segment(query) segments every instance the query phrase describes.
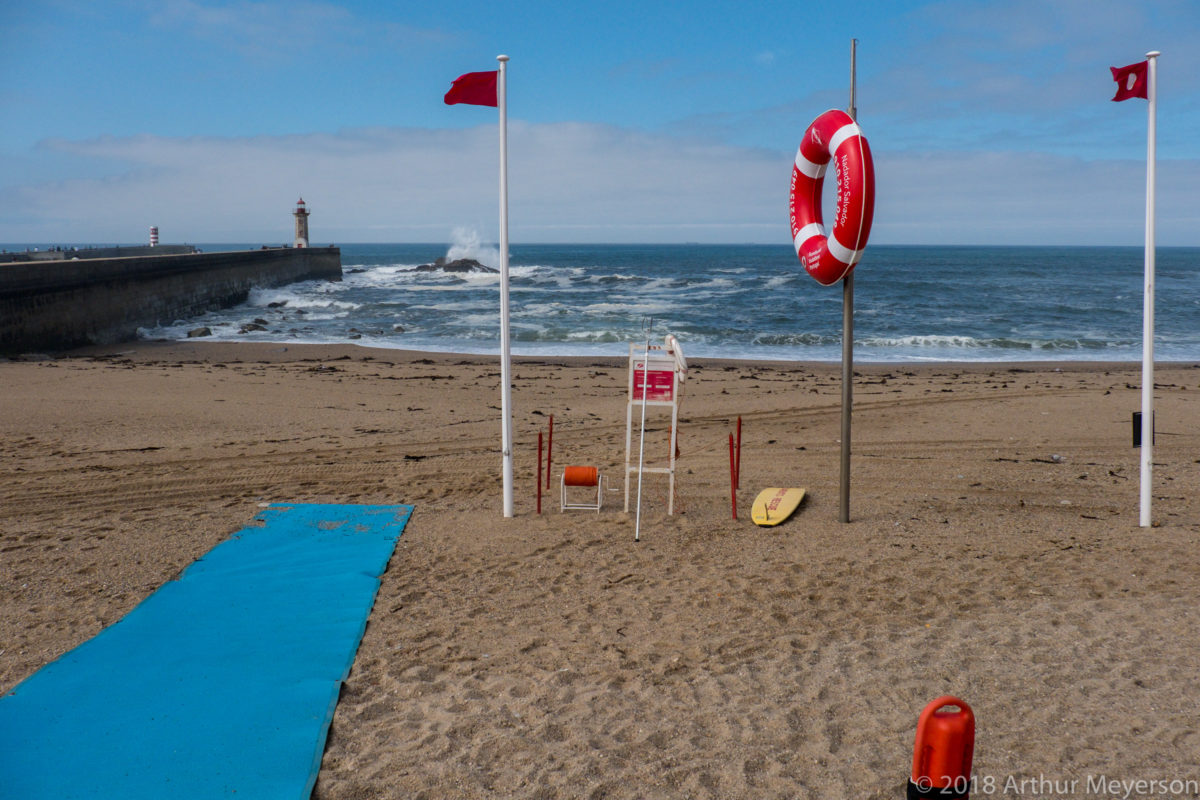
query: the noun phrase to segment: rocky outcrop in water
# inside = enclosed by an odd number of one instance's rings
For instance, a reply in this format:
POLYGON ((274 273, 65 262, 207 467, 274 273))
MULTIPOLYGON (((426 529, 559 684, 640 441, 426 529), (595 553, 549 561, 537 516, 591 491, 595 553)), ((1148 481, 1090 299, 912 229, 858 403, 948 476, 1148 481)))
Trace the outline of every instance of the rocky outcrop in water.
POLYGON ((439 271, 450 273, 498 273, 497 269, 486 266, 474 259, 457 259, 449 262, 445 257, 439 257, 433 263, 417 266, 412 271, 426 272, 439 271))

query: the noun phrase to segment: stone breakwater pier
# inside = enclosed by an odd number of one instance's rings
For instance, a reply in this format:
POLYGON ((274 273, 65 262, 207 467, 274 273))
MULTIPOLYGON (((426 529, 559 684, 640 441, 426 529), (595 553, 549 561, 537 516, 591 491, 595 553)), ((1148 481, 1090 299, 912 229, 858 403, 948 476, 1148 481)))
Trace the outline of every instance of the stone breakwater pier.
POLYGON ((290 248, 266 248, 259 250, 0 263, 0 354, 58 351, 94 344, 109 344, 136 339, 138 327, 150 327, 244 302, 252 288, 269 288, 306 280, 342 280, 340 249, 336 247, 300 247, 290 248))

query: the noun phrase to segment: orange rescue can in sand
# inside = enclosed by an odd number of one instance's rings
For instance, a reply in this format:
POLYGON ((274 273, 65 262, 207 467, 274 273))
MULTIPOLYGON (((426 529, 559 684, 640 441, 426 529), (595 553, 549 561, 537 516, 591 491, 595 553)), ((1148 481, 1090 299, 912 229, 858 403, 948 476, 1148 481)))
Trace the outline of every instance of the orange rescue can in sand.
POLYGON ((598 480, 598 470, 596 467, 584 466, 567 466, 564 471, 563 481, 566 486, 585 487, 596 487, 598 480))
POLYGON ((975 723, 973 712, 965 702, 953 696, 942 696, 929 703, 920 714, 917 724, 912 767, 907 795, 908 800, 939 798, 946 800, 969 797, 974 743, 975 723))

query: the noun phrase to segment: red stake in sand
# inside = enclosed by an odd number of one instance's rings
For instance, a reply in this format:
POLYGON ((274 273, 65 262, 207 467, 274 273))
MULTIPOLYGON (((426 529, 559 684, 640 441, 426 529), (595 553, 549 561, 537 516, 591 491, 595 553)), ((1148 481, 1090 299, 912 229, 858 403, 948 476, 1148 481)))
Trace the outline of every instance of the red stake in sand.
MULTIPOLYGON (((538 461, 537 484, 537 514, 542 514, 542 463, 543 439, 542 432, 538 432, 538 461)), ((548 464, 547 466, 547 489, 549 478, 548 464)))
MULTIPOLYGON (((549 421, 549 428, 546 455, 545 490, 550 490, 551 472, 552 446, 553 438, 554 417, 550 414, 549 421)), ((540 462, 540 454, 539 456, 539 464, 540 462)))
POLYGON ((734 436, 731 432, 729 435, 729 448, 731 479, 731 497, 732 517, 735 521, 737 517, 736 495, 738 482, 737 466, 735 458, 735 449, 734 436))
POLYGON ((740 460, 742 437, 742 420, 740 416, 737 419, 736 452, 736 467, 737 483, 736 488, 740 490, 740 460))
POLYGON ((965 702, 953 696, 942 696, 929 703, 920 714, 917 725, 912 768, 907 794, 908 800, 920 798, 961 798, 965 800, 969 797, 975 728, 973 712, 965 702))

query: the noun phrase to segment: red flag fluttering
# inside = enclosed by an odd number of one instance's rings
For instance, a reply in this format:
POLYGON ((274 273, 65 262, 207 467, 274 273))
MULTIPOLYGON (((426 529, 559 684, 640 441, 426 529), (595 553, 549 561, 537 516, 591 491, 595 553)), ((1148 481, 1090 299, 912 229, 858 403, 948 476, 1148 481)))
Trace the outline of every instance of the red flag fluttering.
POLYGON ((1117 91, 1112 101, 1122 101, 1135 97, 1148 98, 1148 60, 1120 68, 1110 67, 1114 81, 1118 84, 1117 91))
POLYGON ((497 81, 498 71, 467 73, 454 80, 452 87, 444 96, 445 105, 460 104, 458 103, 498 107, 497 88, 497 81))

